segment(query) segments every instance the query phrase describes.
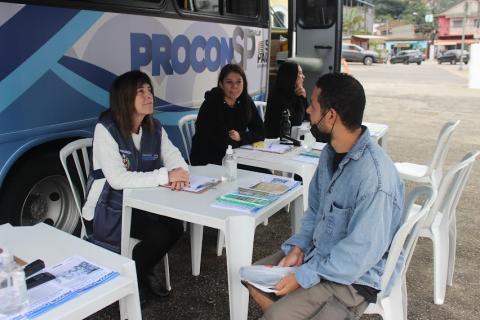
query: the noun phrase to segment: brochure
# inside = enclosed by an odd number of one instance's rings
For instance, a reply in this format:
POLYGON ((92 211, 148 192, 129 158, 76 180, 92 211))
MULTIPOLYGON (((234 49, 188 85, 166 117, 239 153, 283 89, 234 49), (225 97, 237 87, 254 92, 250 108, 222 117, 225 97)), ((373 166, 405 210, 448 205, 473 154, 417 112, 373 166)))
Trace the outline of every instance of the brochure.
POLYGON ((309 151, 302 151, 300 154, 304 156, 312 157, 316 158, 320 158, 321 152, 320 150, 313 149, 309 151))
POLYGON ((48 272, 54 275, 55 279, 42 284, 27 291, 29 302, 27 309, 17 314, 6 317, 0 316, 0 320, 32 319, 67 301, 74 298, 79 295, 116 277, 119 273, 113 271, 91 262, 80 256, 73 256, 56 265, 42 270, 39 272, 48 272))
POLYGON ((297 155, 292 158, 293 160, 307 163, 311 164, 316 165, 318 164, 319 158, 303 155, 297 155))
POLYGON ((282 267, 276 266, 254 265, 250 265, 252 266, 241 267, 239 273, 240 271, 240 279, 262 291, 268 293, 275 293, 276 291, 275 285, 283 278, 289 274, 294 272, 298 267, 282 267))
POLYGON ((247 187, 239 187, 237 192, 228 193, 217 198, 215 202, 211 204, 212 207, 221 208, 245 212, 254 213, 274 202, 283 194, 294 188, 300 184, 299 182, 288 178, 278 177, 269 177, 259 181, 252 185, 247 187))
POLYGON ((278 177, 269 177, 262 180, 248 187, 239 187, 239 192, 243 194, 270 195, 279 196, 283 194, 292 189, 301 183, 290 178, 278 177))

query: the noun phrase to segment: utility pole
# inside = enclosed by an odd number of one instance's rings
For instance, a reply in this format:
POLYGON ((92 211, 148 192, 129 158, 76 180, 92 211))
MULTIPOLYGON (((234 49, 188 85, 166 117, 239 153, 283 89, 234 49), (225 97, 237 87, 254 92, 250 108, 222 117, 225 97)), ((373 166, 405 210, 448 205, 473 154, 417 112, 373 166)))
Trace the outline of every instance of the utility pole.
POLYGON ((466 1, 464 7, 463 25, 462 28, 462 37, 460 59, 459 70, 463 70, 463 60, 465 44, 465 33, 467 17, 468 9, 468 1, 466 1))
POLYGON ((477 29, 475 30, 478 37, 478 41, 480 44, 480 0, 477 0, 477 16, 476 23, 475 27, 477 29))

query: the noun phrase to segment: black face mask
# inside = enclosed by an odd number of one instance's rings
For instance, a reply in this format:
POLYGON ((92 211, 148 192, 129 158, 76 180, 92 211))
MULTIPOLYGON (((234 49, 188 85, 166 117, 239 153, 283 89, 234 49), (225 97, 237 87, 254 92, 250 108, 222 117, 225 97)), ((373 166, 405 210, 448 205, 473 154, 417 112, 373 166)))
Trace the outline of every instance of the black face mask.
POLYGON ((319 121, 311 125, 311 127, 310 131, 315 138, 317 142, 330 143, 331 139, 331 132, 329 133, 323 133, 318 129, 318 125, 325 117, 328 113, 328 110, 320 119, 319 121))
POLYGON ((315 138, 317 142, 329 143, 331 139, 331 134, 327 133, 324 133, 320 132, 316 124, 312 124, 311 127, 310 131, 315 138))

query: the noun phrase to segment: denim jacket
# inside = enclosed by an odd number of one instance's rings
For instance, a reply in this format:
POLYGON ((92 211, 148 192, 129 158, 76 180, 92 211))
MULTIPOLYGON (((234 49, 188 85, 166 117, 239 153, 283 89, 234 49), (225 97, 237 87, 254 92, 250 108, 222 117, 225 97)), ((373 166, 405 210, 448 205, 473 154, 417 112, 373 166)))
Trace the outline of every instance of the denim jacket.
MULTIPOLYGON (((362 126, 363 133, 340 163, 337 170, 333 173, 333 163, 334 151, 330 144, 326 146, 321 155, 317 169, 309 187, 309 204, 303 218, 301 230, 282 245, 282 249, 286 255, 295 246, 299 246, 305 254, 304 262, 295 273, 298 283, 304 288, 310 288, 324 279, 347 285, 354 283, 368 286, 380 290, 380 284, 385 265, 390 244, 403 219, 404 186, 391 159, 377 143, 371 140, 369 130, 362 126)), ((397 264, 396 274, 402 266, 397 264)))

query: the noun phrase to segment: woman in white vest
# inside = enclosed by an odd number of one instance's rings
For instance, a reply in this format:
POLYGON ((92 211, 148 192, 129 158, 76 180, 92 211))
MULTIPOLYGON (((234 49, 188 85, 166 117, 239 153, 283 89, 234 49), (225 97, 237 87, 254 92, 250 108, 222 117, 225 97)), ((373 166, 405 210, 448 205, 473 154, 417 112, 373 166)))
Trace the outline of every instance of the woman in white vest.
MULTIPOLYGON (((110 91, 110 108, 102 113, 95 128, 93 146, 93 170, 89 177, 87 201, 82 211, 83 217, 87 220, 93 220, 93 241, 97 244, 116 252, 120 251, 121 222, 123 191, 124 188, 151 187, 168 184, 173 190, 182 190, 189 182, 188 167, 178 150, 170 141, 160 122, 153 118, 154 91, 149 77, 141 71, 130 71, 116 78, 110 91)), ((133 259, 136 263, 137 273, 141 296, 145 302, 145 290, 149 289, 154 295, 165 296, 169 294, 163 283, 153 275, 153 268, 172 247, 182 234, 183 230, 181 221, 134 209, 132 215, 131 236, 143 240, 133 248, 133 259)))

